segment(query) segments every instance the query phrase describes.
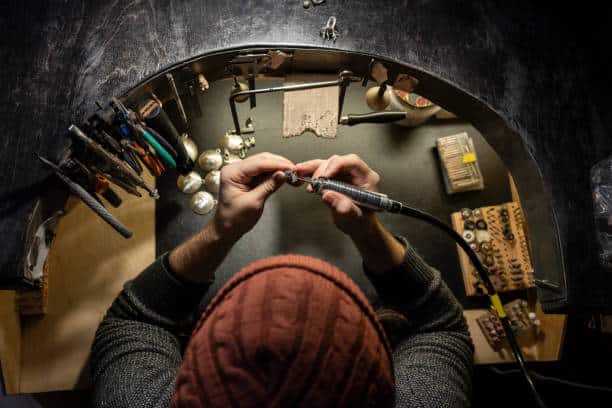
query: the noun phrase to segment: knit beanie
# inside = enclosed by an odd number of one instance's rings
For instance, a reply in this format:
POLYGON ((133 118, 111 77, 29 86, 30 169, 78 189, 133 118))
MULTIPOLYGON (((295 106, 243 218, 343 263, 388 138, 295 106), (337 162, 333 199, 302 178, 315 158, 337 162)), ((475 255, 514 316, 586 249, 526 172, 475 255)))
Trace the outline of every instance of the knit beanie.
POLYGON ((394 403, 394 382, 390 348, 382 327, 362 291, 339 269, 318 259, 297 255, 285 255, 260 260, 244 268, 225 285, 206 308, 190 339, 176 383, 171 407, 207 408, 226 407, 391 407, 394 403))

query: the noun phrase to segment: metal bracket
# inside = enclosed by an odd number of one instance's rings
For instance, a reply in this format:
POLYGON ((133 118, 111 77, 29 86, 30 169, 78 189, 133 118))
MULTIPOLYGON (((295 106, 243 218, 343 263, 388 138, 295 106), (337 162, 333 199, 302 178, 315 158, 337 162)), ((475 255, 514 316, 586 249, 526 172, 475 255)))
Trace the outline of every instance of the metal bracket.
POLYGON ((53 240, 59 217, 65 213, 61 210, 58 210, 40 224, 35 233, 26 257, 26 267, 25 274, 27 279, 35 284, 39 284, 42 282, 44 266, 46 260, 49 252, 51 243, 53 240))
POLYGON ((352 71, 341 71, 336 80, 284 86, 257 89, 241 91, 230 95, 229 100, 231 112, 235 130, 234 133, 240 135, 242 132, 240 128, 240 123, 236 106, 236 98, 249 95, 264 93, 281 92, 279 91, 287 92, 312 89, 335 86, 340 86, 339 101, 339 106, 338 119, 340 119, 342 111, 346 89, 351 82, 360 82, 361 78, 355 77, 352 71))

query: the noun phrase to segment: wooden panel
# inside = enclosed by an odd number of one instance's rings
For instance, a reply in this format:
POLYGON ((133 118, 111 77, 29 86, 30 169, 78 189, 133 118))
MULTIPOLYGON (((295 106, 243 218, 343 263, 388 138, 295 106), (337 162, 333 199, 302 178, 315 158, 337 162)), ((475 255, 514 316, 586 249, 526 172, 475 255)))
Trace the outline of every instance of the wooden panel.
MULTIPOLYGON (((525 358, 528 361, 555 361, 560 359, 565 333, 567 315, 560 315, 544 314, 539 303, 530 301, 541 324, 538 331, 530 332, 518 338, 518 341, 525 358)), ((509 346, 500 349, 496 351, 491 346, 486 339, 476 320, 481 315, 487 311, 486 309, 464 310, 464 315, 466 318, 471 336, 475 347, 475 364, 484 364, 511 363, 515 361, 509 346)))
MULTIPOLYGON (((451 213, 451 219, 453 227, 460 235, 464 233, 464 226, 468 222, 485 221, 486 225, 484 230, 475 229, 471 230, 474 249, 489 272, 491 281, 497 291, 502 292, 525 289, 534 287, 534 278, 528 241, 525 232, 525 223, 523 213, 519 203, 513 202, 495 206, 489 206, 471 210, 472 214, 478 211, 482 214, 477 217, 470 216, 467 221, 463 219, 461 212, 451 213), (507 212, 507 226, 513 238, 507 240, 502 230, 504 223, 500 215, 501 210, 507 212), (486 242, 490 249, 488 253, 483 250, 486 242), (479 237, 480 232, 487 236, 484 240, 479 237), (491 263, 486 263, 488 258, 491 263)), ((457 249, 466 292, 468 296, 484 295, 486 291, 479 275, 462 249, 457 245, 457 249)))
MULTIPOLYGON (((49 284, 48 314, 41 318, 22 318, 22 371, 19 391, 23 393, 65 390, 85 387, 88 383, 88 373, 87 360, 95 331, 106 311, 126 281, 135 276, 155 259, 155 205, 154 200, 146 196, 139 198, 120 193, 125 203, 119 208, 111 211, 135 233, 130 240, 125 240, 74 196, 67 202, 66 215, 59 221, 57 234, 48 258, 49 284)), ((151 177, 146 182, 152 183, 151 177)))
POLYGON ((20 319, 15 299, 16 295, 11 291, 0 291, 0 361, 4 382, 5 393, 8 395, 17 393, 19 389, 20 362, 21 348, 21 334, 20 319))

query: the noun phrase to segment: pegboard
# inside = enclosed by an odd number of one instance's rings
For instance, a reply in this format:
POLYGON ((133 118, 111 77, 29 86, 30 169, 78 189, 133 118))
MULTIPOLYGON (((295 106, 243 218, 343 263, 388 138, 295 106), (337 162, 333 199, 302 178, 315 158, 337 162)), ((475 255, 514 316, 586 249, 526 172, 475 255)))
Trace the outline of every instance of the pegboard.
MULTIPOLYGON (((470 245, 476 252, 483 264, 489 272, 492 283, 498 292, 504 292, 534 287, 534 277, 533 270, 526 233, 525 220, 519 202, 510 202, 504 204, 473 209, 465 209, 451 214, 453 227, 470 245)), ((464 283, 467 296, 477 296, 486 294, 486 290, 477 272, 462 249, 457 246, 464 283)))

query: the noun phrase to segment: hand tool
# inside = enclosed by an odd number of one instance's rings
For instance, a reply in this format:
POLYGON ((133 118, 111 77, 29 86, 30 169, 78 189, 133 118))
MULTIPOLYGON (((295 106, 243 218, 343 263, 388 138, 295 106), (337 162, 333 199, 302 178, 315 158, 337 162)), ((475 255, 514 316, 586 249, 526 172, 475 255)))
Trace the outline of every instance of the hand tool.
POLYGON ((312 186, 314 192, 321 194, 324 190, 332 190, 347 196, 360 206, 376 211, 386 211, 396 213, 400 212, 402 205, 400 202, 390 199, 384 194, 361 189, 350 184, 321 177, 314 179, 307 177, 300 177, 295 172, 287 171, 284 173, 293 185, 298 181, 308 183, 312 186))
MULTIPOLYGON (((163 146, 159 143, 157 139, 140 124, 134 112, 126 108, 117 98, 113 97, 112 102, 116 109, 118 118, 121 124, 126 126, 120 127, 126 136, 132 135, 138 143, 144 150, 145 154, 149 154, 147 147, 147 144, 152 146, 153 150, 169 165, 174 168, 176 168, 176 163, 174 159, 163 146), (125 129, 129 130, 126 134, 125 129)), ((154 160, 150 158, 146 156, 140 156, 141 160, 144 157, 146 161, 150 163, 154 160)))
POLYGON ((109 173, 125 179, 134 184, 148 191, 150 196, 154 198, 159 198, 159 195, 156 189, 149 187, 139 176, 135 174, 129 166, 124 162, 105 150, 97 143, 92 140, 86 135, 75 125, 71 125, 68 129, 75 137, 86 145, 95 154, 105 162, 109 173))
POLYGON ((98 129, 92 126, 92 133, 96 139, 104 145, 108 146, 113 150, 115 154, 119 155, 132 169, 138 173, 142 171, 142 168, 138 164, 122 147, 117 140, 110 135, 103 129, 98 129))
POLYGON ((175 160, 178 156, 178 154, 172 145, 154 129, 148 126, 145 126, 144 129, 150 133, 172 156, 175 160))
POLYGON ((125 181, 99 169, 95 166, 91 165, 91 169, 96 173, 100 174, 106 178, 111 182, 121 188, 128 193, 134 195, 138 197, 142 197, 142 194, 132 185, 125 181))
POLYGON ((86 180, 86 184, 89 188, 87 189, 93 194, 98 194, 105 198, 113 207, 117 208, 122 204, 122 200, 115 191, 110 188, 109 184, 109 180, 100 174, 96 174, 84 165, 81 161, 74 157, 72 157, 67 162, 67 166, 71 166, 82 174, 86 180))
POLYGON ((170 143, 177 153, 176 162, 177 171, 184 175, 189 173, 194 168, 194 162, 189 157, 184 145, 181 142, 180 136, 174 125, 165 112, 159 102, 153 99, 146 99, 139 107, 138 112, 141 119, 150 127, 157 131, 170 143))
POLYGON ((121 143, 138 157, 147 168, 151 174, 155 177, 159 177, 163 173, 165 169, 157 157, 153 155, 148 153, 143 147, 134 141, 124 139, 121 143))
POLYGON ((398 121, 406 118, 406 112, 374 112, 376 113, 358 114, 351 114, 341 117, 339 121, 340 124, 345 125, 351 126, 364 123, 389 123, 398 121))
POLYGON ((132 235, 132 232, 110 213, 91 195, 81 186, 73 181, 63 173, 60 167, 43 157, 38 156, 39 159, 53 170, 56 175, 67 185, 71 192, 78 197, 98 215, 124 237, 129 239, 132 235))
POLYGON ((408 206, 398 201, 393 200, 380 193, 364 190, 343 182, 321 178, 314 179, 306 177, 302 177, 291 171, 284 171, 285 175, 291 185, 295 186, 300 182, 310 183, 316 193, 326 190, 332 190, 347 196, 358 205, 377 211, 386 211, 416 218, 426 222, 442 230, 455 240, 469 258, 485 286, 492 309, 501 322, 503 329, 519 367, 539 407, 546 407, 536 389, 532 379, 526 367, 523 355, 508 317, 503 307, 502 302, 491 280, 487 269, 480 260, 477 254, 460 234, 444 222, 428 213, 408 206))

